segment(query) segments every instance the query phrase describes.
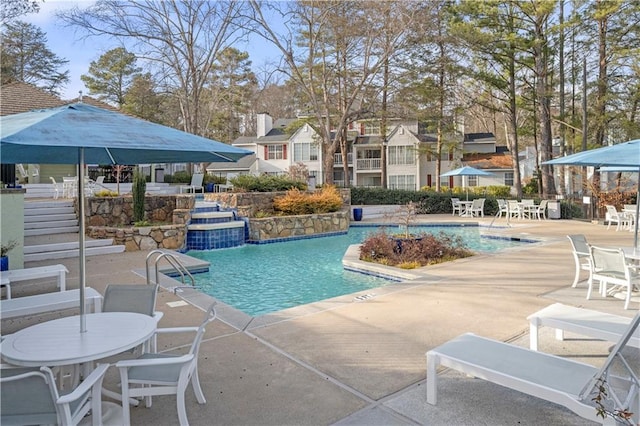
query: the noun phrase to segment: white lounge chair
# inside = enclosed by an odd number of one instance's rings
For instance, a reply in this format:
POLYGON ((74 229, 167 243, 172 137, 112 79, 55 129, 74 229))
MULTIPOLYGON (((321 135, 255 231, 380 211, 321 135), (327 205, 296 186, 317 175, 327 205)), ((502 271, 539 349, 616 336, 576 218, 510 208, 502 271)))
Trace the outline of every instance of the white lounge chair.
POLYGON ((593 281, 599 281, 599 291, 602 296, 615 293, 622 289, 626 289, 626 293, 624 309, 628 309, 629 307, 634 284, 639 278, 637 274, 627 263, 624 251, 621 249, 612 249, 590 246, 592 272, 591 270, 587 299, 590 299, 593 286, 593 281), (607 287, 612 284, 612 288, 607 287))
POLYGON ((191 183, 188 185, 180 185, 180 193, 187 192, 196 193, 197 191, 204 192, 203 182, 204 174, 200 173, 194 173, 191 179, 191 183))
MULTIPOLYGON (((544 308, 527 317, 530 323, 530 349, 538 351, 538 341, 539 329, 544 326, 556 328, 556 337, 559 341, 564 339, 564 330, 574 333, 611 342, 617 342, 624 333, 631 321, 631 317, 625 317, 567 305, 556 303, 544 308)), ((640 328, 629 340, 628 345, 640 349, 640 328)))
POLYGON ((69 271, 63 264, 58 264, 45 266, 19 269, 4 271, 0 273, 0 286, 7 286, 7 299, 11 299, 11 286, 18 282, 26 281, 43 278, 57 278, 57 285, 60 291, 66 291, 66 275, 69 271))
POLYGON ((567 236, 571 243, 573 249, 573 253, 575 264, 575 276, 572 285, 573 288, 577 287, 579 281, 581 269, 589 272, 589 280, 591 280, 591 259, 590 248, 584 235, 580 234, 567 235, 567 236))
POLYGON ((146 407, 151 407, 151 397, 158 395, 176 395, 178 416, 181 426, 189 425, 185 405, 185 392, 189 382, 191 382, 198 404, 205 404, 206 400, 201 388, 198 375, 198 355, 200 344, 204 334, 206 325, 215 319, 215 303, 208 308, 202 323, 199 327, 186 327, 158 329, 156 333, 196 332, 195 337, 188 353, 184 355, 159 354, 151 353, 144 354, 137 359, 120 361, 116 365, 120 371, 122 394, 124 424, 130 424, 129 397, 145 397, 146 407))
POLYGON ((594 422, 616 424, 611 414, 618 410, 634 413, 630 423, 635 424, 640 418, 640 400, 638 396, 640 381, 621 351, 640 325, 640 312, 634 318, 612 350, 601 368, 569 359, 524 348, 471 334, 464 334, 455 338, 434 349, 427 352, 427 402, 433 405, 437 404, 437 366, 444 366, 505 387, 564 406, 580 416, 594 422), (594 398, 604 395, 600 391, 601 386, 607 390, 607 394, 601 402, 606 412, 599 411, 594 402, 594 398), (615 361, 615 375, 612 367, 615 361))

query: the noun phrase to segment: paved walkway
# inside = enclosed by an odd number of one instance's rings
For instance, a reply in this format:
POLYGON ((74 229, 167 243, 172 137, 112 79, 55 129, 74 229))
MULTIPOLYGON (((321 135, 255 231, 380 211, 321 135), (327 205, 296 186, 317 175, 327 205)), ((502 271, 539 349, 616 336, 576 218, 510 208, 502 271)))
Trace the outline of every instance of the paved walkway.
MULTIPOLYGON (((582 221, 513 221, 508 227, 504 218, 497 220, 489 232, 507 236, 532 238, 542 242, 496 254, 479 256, 422 269, 418 279, 364 292, 374 297, 356 300, 357 293, 250 320, 221 308, 221 318, 209 327, 200 353, 199 368, 207 405, 198 405, 191 389, 187 394, 187 409, 191 425, 451 425, 506 424, 582 425, 589 423, 561 407, 449 371, 441 373, 438 406, 425 404, 425 352, 462 333, 469 332, 525 346, 529 344, 527 315, 556 301, 632 317, 639 304, 634 302, 631 310, 624 311, 622 300, 597 297, 587 302, 585 282, 572 289, 574 266, 567 234, 583 233, 591 243, 610 246, 632 246, 632 233, 582 221)), ((87 284, 102 291, 107 284, 145 282, 136 271, 144 267, 145 253, 127 253, 87 258, 87 284)), ((603 361, 611 344, 572 336, 566 341, 556 341, 547 329, 541 335, 540 350, 597 364, 603 361)), ((132 408, 133 425, 172 425, 178 423, 173 397, 156 397, 152 408, 132 408)), ((171 308, 167 303, 182 299, 166 290, 159 293, 158 308, 165 313, 161 327, 198 324, 203 311, 190 304, 171 308)), ((447 215, 420 216, 420 221, 476 223, 478 219, 463 219, 447 215)), ((72 289, 78 285, 78 259, 68 259, 62 261, 71 271, 66 284, 72 289)), ((3 322, 3 334, 45 318, 3 322)), ((186 344, 191 336, 182 339, 160 340, 159 346, 162 350, 186 344)), ((116 387, 116 372, 110 370, 106 386, 116 387)), ((206 297, 192 297, 193 302, 205 306, 206 297)), ((27 267, 61 262, 31 262, 27 267)), ((480 219, 487 226, 493 218, 480 219)))

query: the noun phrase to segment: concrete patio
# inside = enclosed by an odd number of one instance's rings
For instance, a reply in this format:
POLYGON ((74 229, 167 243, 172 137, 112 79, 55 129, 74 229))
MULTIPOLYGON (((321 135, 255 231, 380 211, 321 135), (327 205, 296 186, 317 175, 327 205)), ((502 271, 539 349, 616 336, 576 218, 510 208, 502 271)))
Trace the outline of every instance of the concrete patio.
MULTIPOLYGON (((467 425, 539 424, 544 425, 583 425, 589 423, 565 408, 450 371, 441 372, 438 406, 426 405, 425 376, 425 352, 462 333, 470 332, 528 347, 528 315, 552 303, 558 302, 632 317, 640 305, 635 300, 626 312, 621 299, 596 297, 586 301, 586 281, 572 289, 574 263, 567 234, 584 233, 590 243, 607 246, 633 246, 632 232, 608 230, 601 224, 568 220, 520 221, 497 219, 490 233, 541 241, 522 248, 491 255, 482 255, 421 269, 418 279, 312 304, 253 319, 221 306, 218 319, 210 325, 200 351, 199 369, 207 404, 198 405, 190 388, 187 393, 187 410, 191 425, 467 425), (361 301, 354 297, 365 293, 370 296, 361 301)), ((146 252, 131 252, 87 258, 87 285, 102 291, 107 284, 142 283, 146 252)), ((540 350, 598 365, 604 361, 611 343, 573 336, 561 342, 554 339, 553 330, 542 329, 540 350)), ((167 304, 183 298, 163 289, 159 295, 157 309, 165 312, 160 327, 199 324, 202 311, 211 299, 191 292, 181 294, 191 302, 174 308, 167 304)), ((178 424, 174 397, 156 397, 150 410, 142 406, 131 409, 133 425, 169 425, 178 424)), ((25 268, 63 262, 69 269, 67 288, 78 287, 78 259, 55 261, 28 262, 25 268)), ((3 334, 71 312, 1 322, 3 334)), ((419 216, 423 222, 479 222, 448 215, 419 216)), ((159 350, 179 347, 191 341, 191 335, 159 342, 159 350)), ((14 297, 39 291, 55 284, 46 282, 15 289, 14 297)), ((117 389, 117 372, 109 371, 106 386, 117 389)), ((478 220, 488 226, 492 217, 478 220)))

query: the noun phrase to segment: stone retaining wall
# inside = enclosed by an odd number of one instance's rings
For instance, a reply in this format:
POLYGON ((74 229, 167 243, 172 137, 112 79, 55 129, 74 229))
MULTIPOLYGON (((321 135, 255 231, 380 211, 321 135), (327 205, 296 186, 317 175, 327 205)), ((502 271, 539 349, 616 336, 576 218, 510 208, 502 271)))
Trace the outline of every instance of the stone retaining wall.
MULTIPOLYGON (((205 193, 205 200, 219 203, 223 209, 236 209, 239 215, 244 217, 253 218, 259 215, 268 215, 274 213, 273 206, 274 199, 286 195, 285 191, 279 192, 249 192, 245 193, 237 192, 205 193)), ((351 198, 350 189, 338 189, 343 200, 343 208, 349 209, 351 204, 351 198)))
POLYGON ((249 218, 249 239, 252 241, 260 241, 273 239, 297 237, 318 234, 337 232, 342 231, 346 232, 349 228, 350 216, 349 210, 343 210, 338 212, 319 214, 292 216, 277 216, 265 218, 249 218))
POLYGON ((126 251, 151 250, 160 248, 171 249, 181 249, 185 245, 187 229, 187 224, 190 220, 190 211, 195 207, 195 197, 191 195, 172 194, 174 195, 154 195, 145 197, 145 220, 152 222, 165 222, 167 225, 157 225, 142 227, 127 226, 133 224, 133 203, 131 195, 116 197, 90 197, 86 199, 85 212, 87 226, 86 231, 87 236, 97 239, 113 239, 113 245, 124 245, 126 251))
POLYGON ((91 226, 87 227, 87 236, 97 239, 113 239, 115 245, 125 245, 125 251, 153 250, 158 248, 173 249, 179 249, 183 247, 186 239, 186 225, 163 225, 159 226, 137 227, 121 227, 91 226))
MULTIPOLYGON (((133 224, 133 203, 131 194, 117 197, 88 197, 85 201, 85 215, 87 226, 125 226, 133 224)), ((189 211, 195 207, 195 197, 192 195, 171 194, 173 195, 154 195, 145 197, 145 211, 144 220, 151 222, 161 222, 169 224, 175 223, 175 211, 184 210, 189 211)))

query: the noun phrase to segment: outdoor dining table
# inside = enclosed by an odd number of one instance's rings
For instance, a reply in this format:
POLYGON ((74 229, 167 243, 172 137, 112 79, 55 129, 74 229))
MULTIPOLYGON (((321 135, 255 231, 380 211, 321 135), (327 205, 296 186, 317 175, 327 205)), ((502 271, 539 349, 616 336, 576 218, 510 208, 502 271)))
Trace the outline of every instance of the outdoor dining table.
POLYGON ((157 324, 153 317, 137 313, 119 312, 86 314, 86 332, 80 333, 80 316, 65 317, 30 326, 6 337, 0 345, 0 353, 3 360, 11 364, 30 367, 45 366, 60 366, 87 363, 124 352, 145 342, 154 334, 157 324))
POLYGON ((463 217, 470 217, 472 216, 471 211, 471 207, 473 203, 472 201, 457 201, 460 206, 460 212, 459 216, 463 217))

